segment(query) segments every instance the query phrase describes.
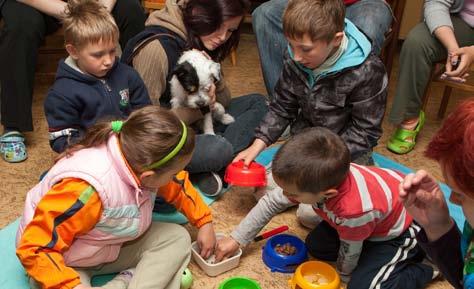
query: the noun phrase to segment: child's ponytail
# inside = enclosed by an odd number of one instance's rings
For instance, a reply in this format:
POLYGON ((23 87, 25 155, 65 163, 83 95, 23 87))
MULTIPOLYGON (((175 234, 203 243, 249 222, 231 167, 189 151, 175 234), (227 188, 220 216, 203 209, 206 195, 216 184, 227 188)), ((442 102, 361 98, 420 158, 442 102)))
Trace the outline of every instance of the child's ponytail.
POLYGON ((64 157, 69 157, 75 152, 82 149, 87 148, 98 146, 105 143, 108 139, 110 134, 112 131, 112 127, 110 122, 101 122, 89 128, 85 137, 80 142, 69 147, 55 159, 57 161, 64 157))

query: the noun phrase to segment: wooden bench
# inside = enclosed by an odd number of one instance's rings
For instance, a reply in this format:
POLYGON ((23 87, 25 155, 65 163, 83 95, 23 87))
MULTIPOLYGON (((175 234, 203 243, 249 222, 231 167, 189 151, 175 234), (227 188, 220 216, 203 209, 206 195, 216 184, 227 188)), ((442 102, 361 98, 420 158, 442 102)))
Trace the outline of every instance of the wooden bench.
POLYGON ((68 55, 64 47, 64 40, 63 29, 61 28, 55 32, 51 34, 46 36, 40 48, 39 47, 35 76, 35 80, 42 84, 50 84, 54 81, 58 65, 59 60, 66 57, 68 55))

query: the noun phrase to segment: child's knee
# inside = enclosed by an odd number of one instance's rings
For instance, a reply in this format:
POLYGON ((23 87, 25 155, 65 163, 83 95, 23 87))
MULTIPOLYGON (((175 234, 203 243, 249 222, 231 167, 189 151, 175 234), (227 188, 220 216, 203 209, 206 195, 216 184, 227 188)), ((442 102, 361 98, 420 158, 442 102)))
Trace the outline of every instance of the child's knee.
POLYGON ((183 249, 189 249, 190 251, 191 243, 191 238, 188 231, 182 226, 181 225, 173 224, 175 225, 173 229, 173 239, 175 243, 176 241, 176 246, 183 249))
POLYGON ((314 257, 321 260, 326 261, 332 262, 337 260, 340 243, 339 238, 337 231, 333 228, 326 222, 322 222, 308 234, 305 240, 305 243, 309 253, 314 257))

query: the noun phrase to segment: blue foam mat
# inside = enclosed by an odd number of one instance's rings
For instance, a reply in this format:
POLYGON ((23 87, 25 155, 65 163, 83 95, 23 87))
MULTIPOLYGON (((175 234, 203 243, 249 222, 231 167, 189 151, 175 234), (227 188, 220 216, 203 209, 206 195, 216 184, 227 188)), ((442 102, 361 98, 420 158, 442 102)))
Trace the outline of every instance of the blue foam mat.
MULTIPOLYGON (((0 271, 0 288, 11 289, 29 289, 28 279, 25 272, 15 254, 15 238, 19 220, 17 220, 0 230, 0 259, 4 265, 0 271)), ((404 173, 410 173, 412 170, 382 155, 376 153, 372 154, 375 162, 380 167, 398 170, 404 173)), ((180 223, 180 224, 188 222, 182 213, 162 214, 158 214, 154 213, 153 220, 158 221, 180 223)), ((448 207, 451 215, 460 229, 462 228, 465 219, 462 212, 461 208, 448 202, 448 207)), ((275 146, 266 150, 259 155, 256 160, 263 165, 269 164, 279 147, 275 146)), ((98 276, 93 278, 93 285, 99 286, 104 284, 113 277, 113 273, 108 275, 98 276)), ((448 200, 451 189, 446 185, 441 183, 441 189, 448 200)), ((203 196, 204 201, 208 204, 212 203, 216 199, 203 196)))

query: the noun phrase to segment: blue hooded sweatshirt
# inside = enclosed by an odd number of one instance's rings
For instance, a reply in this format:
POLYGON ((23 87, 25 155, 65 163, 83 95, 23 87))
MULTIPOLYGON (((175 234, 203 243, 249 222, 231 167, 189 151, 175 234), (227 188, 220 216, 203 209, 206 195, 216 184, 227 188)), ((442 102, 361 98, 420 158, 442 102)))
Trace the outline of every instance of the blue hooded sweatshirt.
MULTIPOLYGON (((315 82, 324 77, 338 72, 348 68, 357 66, 363 63, 371 53, 372 47, 371 43, 368 39, 351 21, 346 18, 345 21, 345 27, 344 31, 348 41, 348 45, 345 51, 331 68, 323 74, 317 75, 314 74, 313 70, 306 67, 295 61, 296 66, 301 70, 307 74, 308 80, 310 87, 314 86, 315 82)), ((294 61, 294 55, 292 50, 288 44, 288 51, 290 56, 294 61)))
POLYGON ((53 150, 59 153, 64 151, 68 145, 78 142, 83 136, 86 129, 101 119, 124 119, 135 109, 151 104, 147 90, 139 74, 132 68, 116 60, 111 70, 101 79, 81 72, 71 57, 60 61, 55 82, 48 92, 44 105, 46 117, 48 123, 50 144, 53 150))

